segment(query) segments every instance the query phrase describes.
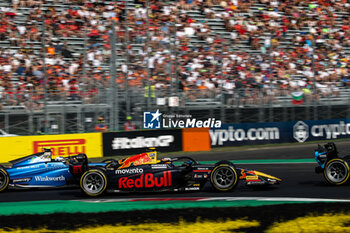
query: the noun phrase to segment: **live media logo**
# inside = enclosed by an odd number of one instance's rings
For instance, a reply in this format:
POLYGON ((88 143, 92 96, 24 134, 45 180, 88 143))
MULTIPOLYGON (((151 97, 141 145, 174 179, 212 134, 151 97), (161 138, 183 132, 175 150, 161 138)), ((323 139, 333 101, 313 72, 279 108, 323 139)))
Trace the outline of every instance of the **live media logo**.
POLYGON ((160 114, 158 109, 156 112, 144 112, 144 128, 147 129, 160 129, 161 127, 161 112, 160 114))
POLYGON ((170 115, 164 114, 163 116, 162 123, 164 124, 161 124, 161 117, 162 113, 160 113, 158 109, 156 112, 144 112, 144 121, 143 121, 145 130, 146 129, 150 129, 171 128, 203 128, 201 127, 210 128, 220 128, 222 124, 223 123, 219 120, 214 119, 216 118, 209 118, 206 120, 197 120, 196 118, 192 118, 191 115, 182 115, 178 114, 170 115))

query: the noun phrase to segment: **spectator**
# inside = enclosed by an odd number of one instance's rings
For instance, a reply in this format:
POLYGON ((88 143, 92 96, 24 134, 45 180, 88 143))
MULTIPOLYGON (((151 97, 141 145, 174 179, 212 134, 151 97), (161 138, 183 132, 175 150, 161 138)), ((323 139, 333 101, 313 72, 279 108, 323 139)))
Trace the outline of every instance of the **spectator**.
POLYGON ((69 81, 69 99, 72 100, 80 100, 79 89, 79 85, 78 87, 77 80, 75 79, 73 79, 69 81))
MULTIPOLYGON (((155 90, 172 90, 171 86, 177 76, 181 76, 184 92, 190 98, 218 96, 220 84, 230 96, 232 91, 225 88, 233 86, 232 92, 247 103, 253 103, 261 98, 256 92, 264 92, 266 98, 273 99, 276 94, 286 95, 299 86, 296 79, 302 79, 307 83, 315 79, 317 85, 325 85, 329 83, 333 90, 331 96, 336 96, 338 92, 337 87, 349 85, 348 77, 349 59, 345 49, 350 43, 349 17, 340 11, 349 11, 350 6, 339 2, 319 1, 311 3, 293 0, 289 1, 230 1, 226 0, 216 1, 182 1, 173 3, 151 0, 149 14, 149 28, 147 28, 145 1, 139 1, 134 9, 130 9, 126 16, 125 3, 104 4, 97 1, 62 1, 68 7, 62 8, 49 7, 45 13, 40 10, 44 1, 22 1, 12 0, 12 7, 2 7, 0 15, 0 40, 9 41, 12 48, 0 51, 0 71, 2 71, 2 85, 7 88, 12 79, 17 80, 23 76, 24 82, 33 84, 35 90, 43 88, 43 63, 35 48, 41 34, 38 22, 44 17, 47 30, 46 40, 48 47, 46 63, 52 90, 66 90, 73 101, 81 98, 79 86, 86 77, 81 76, 84 59, 81 50, 57 43, 63 38, 84 37, 85 31, 89 38, 86 67, 87 76, 96 81, 97 85, 107 87, 109 82, 101 68, 110 62, 110 45, 111 19, 115 19, 119 42, 124 43, 116 53, 118 58, 128 56, 130 65, 122 64, 123 76, 128 77, 127 84, 143 88, 151 76, 155 90), (20 13, 22 6, 31 8, 25 23, 17 20, 15 10, 20 13), (212 19, 224 22, 226 32, 217 32, 215 28, 208 23, 212 19), (198 10, 205 19, 197 21, 189 14, 188 10, 198 10), (134 46, 146 43, 147 31, 149 35, 149 46, 134 46), (216 10, 212 5, 219 5, 223 10, 216 10), (229 40, 219 35, 224 33, 229 36, 229 40), (174 46, 173 38, 174 34, 178 40, 174 46), (283 89, 279 91, 275 90, 276 84, 283 89), (239 47, 248 45, 245 52, 239 47), (76 75, 76 83, 69 82, 76 75), (251 91, 241 91, 248 86, 251 91), (128 29, 129 38, 125 37, 128 29)), ((123 89, 126 83, 121 78, 118 83, 123 89)), ((156 94, 151 85, 151 98, 155 98, 156 94)), ((19 104, 23 100, 18 99, 11 104, 19 104)))
POLYGON ((73 57, 72 53, 66 45, 65 44, 62 48, 61 53, 64 58, 73 58, 73 57))
POLYGON ((105 121, 103 117, 98 117, 98 119, 95 126, 95 130, 99 132, 105 132, 108 130, 108 126, 105 123, 105 121))
POLYGON ((132 118, 131 116, 127 116, 126 119, 127 120, 124 124, 124 130, 127 131, 131 131, 136 129, 136 125, 132 123, 132 118))

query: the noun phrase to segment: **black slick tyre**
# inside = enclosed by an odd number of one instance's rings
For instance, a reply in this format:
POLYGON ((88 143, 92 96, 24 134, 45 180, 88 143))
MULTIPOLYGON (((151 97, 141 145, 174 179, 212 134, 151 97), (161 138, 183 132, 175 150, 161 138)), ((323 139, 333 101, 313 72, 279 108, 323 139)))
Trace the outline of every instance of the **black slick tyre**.
POLYGON ((8 187, 9 183, 9 176, 7 172, 4 168, 0 168, 0 192, 1 192, 5 191, 8 187))
POLYGON ((105 191, 108 185, 108 181, 106 176, 105 173, 101 170, 96 169, 93 169, 86 171, 82 176, 80 180, 80 186, 81 188, 87 195, 96 197, 102 195, 105 191))
POLYGON ((323 173, 325 178, 327 182, 333 185, 341 185, 346 183, 349 179, 350 171, 348 163, 342 159, 338 158, 334 158, 336 159, 332 159, 326 163, 323 173))
POLYGON ((215 190, 222 191, 230 191, 235 188, 238 183, 238 176, 236 171, 234 167, 228 164, 221 164, 217 166, 211 171, 210 177, 210 181, 215 190))

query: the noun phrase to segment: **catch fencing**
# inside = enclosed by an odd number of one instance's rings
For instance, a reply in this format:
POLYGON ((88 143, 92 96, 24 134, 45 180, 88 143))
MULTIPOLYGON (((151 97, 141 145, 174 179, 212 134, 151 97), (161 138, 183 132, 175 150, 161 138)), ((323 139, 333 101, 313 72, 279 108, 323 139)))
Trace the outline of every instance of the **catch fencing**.
POLYGON ((203 120, 210 118, 220 119, 223 124, 238 123, 282 122, 304 120, 320 120, 346 118, 350 118, 350 92, 346 89, 341 89, 339 96, 332 96, 316 98, 305 96, 303 103, 297 105, 293 104, 291 94, 275 89, 274 98, 265 97, 264 90, 255 89, 256 95, 252 96, 241 96, 240 91, 251 92, 251 89, 237 90, 229 94, 208 91, 188 90, 181 91, 177 97, 167 90, 157 89, 153 96, 148 97, 145 89, 140 88, 130 89, 127 96, 125 90, 118 92, 118 101, 116 106, 111 105, 111 89, 105 88, 98 88, 93 91, 65 92, 51 91, 45 101, 43 92, 19 92, 14 96, 17 104, 5 104, 0 111, 0 127, 8 133, 21 135, 54 134, 75 133, 96 132, 95 127, 99 117, 103 117, 105 123, 109 131, 123 131, 127 116, 130 116, 137 129, 143 129, 143 112, 148 111, 154 111, 158 109, 164 114, 178 114, 189 115, 196 119, 203 120), (112 117, 118 107, 118 128, 114 125, 112 117), (131 99, 129 103, 132 111, 128 113, 126 96, 131 99), (151 107, 147 106, 147 101, 151 101, 151 107))

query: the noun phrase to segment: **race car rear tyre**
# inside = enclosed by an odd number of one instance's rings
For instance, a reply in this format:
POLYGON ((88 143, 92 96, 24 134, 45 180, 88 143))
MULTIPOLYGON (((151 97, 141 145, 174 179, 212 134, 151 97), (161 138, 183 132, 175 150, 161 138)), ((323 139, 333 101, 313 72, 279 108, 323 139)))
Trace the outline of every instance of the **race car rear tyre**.
POLYGON ((6 170, 2 168, 0 168, 0 192, 1 192, 7 189, 9 182, 9 178, 8 174, 6 170))
POLYGON ((236 187, 238 183, 238 178, 237 173, 234 167, 228 164, 221 164, 217 166, 211 171, 210 180, 211 183, 214 188, 219 191, 229 191, 236 187))
POLYGON ((350 171, 348 163, 342 159, 338 158, 330 160, 326 163, 324 171, 324 176, 328 183, 335 185, 341 185, 345 183, 349 180, 350 171))
POLYGON ((105 174, 102 170, 94 169, 85 172, 82 176, 80 182, 80 186, 81 188, 87 195, 92 196, 99 196, 103 194, 107 187, 108 183, 107 178, 105 174))

